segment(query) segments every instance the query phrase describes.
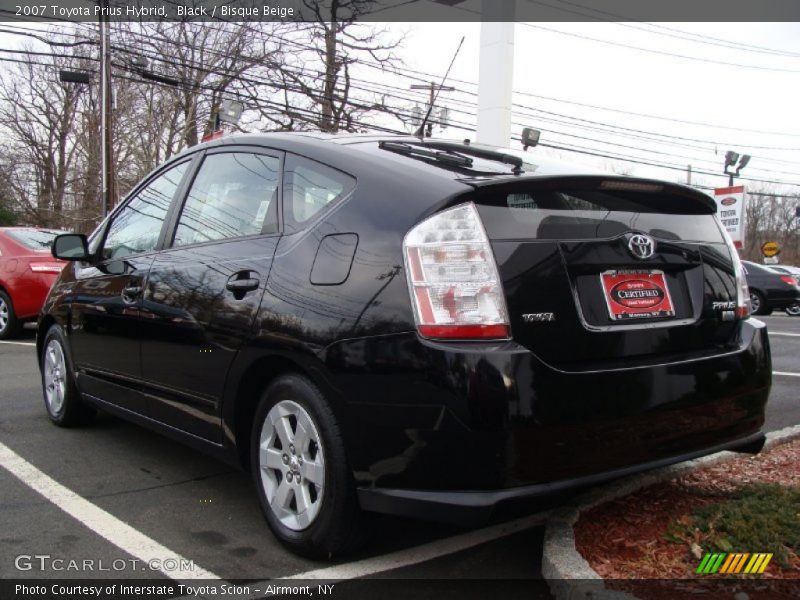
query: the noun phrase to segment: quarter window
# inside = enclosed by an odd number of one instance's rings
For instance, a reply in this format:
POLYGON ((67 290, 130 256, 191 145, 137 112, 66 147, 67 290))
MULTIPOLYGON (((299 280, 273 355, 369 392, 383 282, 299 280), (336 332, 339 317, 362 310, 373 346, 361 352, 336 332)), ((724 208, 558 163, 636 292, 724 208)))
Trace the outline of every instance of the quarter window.
POLYGON ((172 200, 188 167, 189 162, 185 162, 172 168, 159 176, 138 193, 112 220, 104 244, 102 255, 104 259, 117 259, 130 255, 148 252, 155 250, 164 220, 172 200))
POLYGON ((298 157, 289 157, 287 161, 287 166, 285 172, 284 195, 284 219, 287 231, 299 230, 316 215, 334 202, 347 195, 355 187, 355 179, 341 172, 316 162, 298 157))
POLYGON ((173 245, 179 246, 277 231, 277 195, 280 167, 280 161, 277 157, 260 154, 234 152, 207 155, 191 187, 178 222, 173 245))

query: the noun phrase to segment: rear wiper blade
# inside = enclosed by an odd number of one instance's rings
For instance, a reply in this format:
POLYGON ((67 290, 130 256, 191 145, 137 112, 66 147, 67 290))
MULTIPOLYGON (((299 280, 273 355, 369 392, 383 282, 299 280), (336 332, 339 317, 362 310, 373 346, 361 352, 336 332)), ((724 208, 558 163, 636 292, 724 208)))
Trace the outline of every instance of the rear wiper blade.
POLYGON ((517 175, 522 173, 523 160, 519 157, 501 152, 472 147, 461 143, 453 142, 425 141, 425 145, 433 148, 465 154, 480 158, 512 165, 513 167, 512 172, 517 175))
POLYGON ((435 151, 427 150, 419 146, 401 142, 383 141, 379 141, 379 148, 390 151, 402 154, 430 158, 449 165, 459 167, 471 168, 473 164, 473 160, 449 149, 441 149, 445 151, 435 151))

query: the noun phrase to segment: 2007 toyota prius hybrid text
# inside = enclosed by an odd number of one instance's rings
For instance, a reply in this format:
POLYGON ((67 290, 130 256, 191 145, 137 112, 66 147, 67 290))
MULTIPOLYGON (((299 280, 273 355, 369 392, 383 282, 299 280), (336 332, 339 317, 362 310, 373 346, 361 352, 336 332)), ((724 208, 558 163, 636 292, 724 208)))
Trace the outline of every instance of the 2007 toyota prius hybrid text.
POLYGON ((192 148, 170 160, 140 182, 89 238, 71 233, 55 238, 53 256, 71 261, 54 285, 41 313, 37 341, 46 411, 57 426, 86 424, 98 408, 158 431, 251 470, 264 516, 275 537, 297 553, 314 556, 341 554, 360 542, 364 510, 437 519, 483 519, 502 505, 728 449, 757 453, 771 381, 771 360, 765 325, 749 316, 749 294, 737 252, 716 218, 714 201, 694 189, 668 182, 583 172, 521 151, 403 136, 327 136, 320 134, 237 135, 192 148))

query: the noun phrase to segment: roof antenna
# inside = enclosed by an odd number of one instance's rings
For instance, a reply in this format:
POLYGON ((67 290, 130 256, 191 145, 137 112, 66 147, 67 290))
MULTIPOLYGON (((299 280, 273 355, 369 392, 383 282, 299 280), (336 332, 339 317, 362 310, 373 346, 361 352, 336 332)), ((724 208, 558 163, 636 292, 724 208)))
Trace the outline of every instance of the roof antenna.
POLYGON ((423 141, 425 137, 425 127, 434 107, 439 94, 459 53, 465 38, 463 35, 462 37, 449 66, 442 80, 437 89, 426 114, 420 126, 414 135, 420 138, 420 141, 423 141))

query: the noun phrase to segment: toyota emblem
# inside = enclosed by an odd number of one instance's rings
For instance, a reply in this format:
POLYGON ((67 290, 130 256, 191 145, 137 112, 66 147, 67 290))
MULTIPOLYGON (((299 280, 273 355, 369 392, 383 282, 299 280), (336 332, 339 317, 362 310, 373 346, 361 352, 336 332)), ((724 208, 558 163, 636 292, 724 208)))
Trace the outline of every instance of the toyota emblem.
POLYGON ((649 236, 642 234, 633 234, 628 241, 628 249, 635 258, 643 260, 652 257, 655 251, 655 241, 649 236))

